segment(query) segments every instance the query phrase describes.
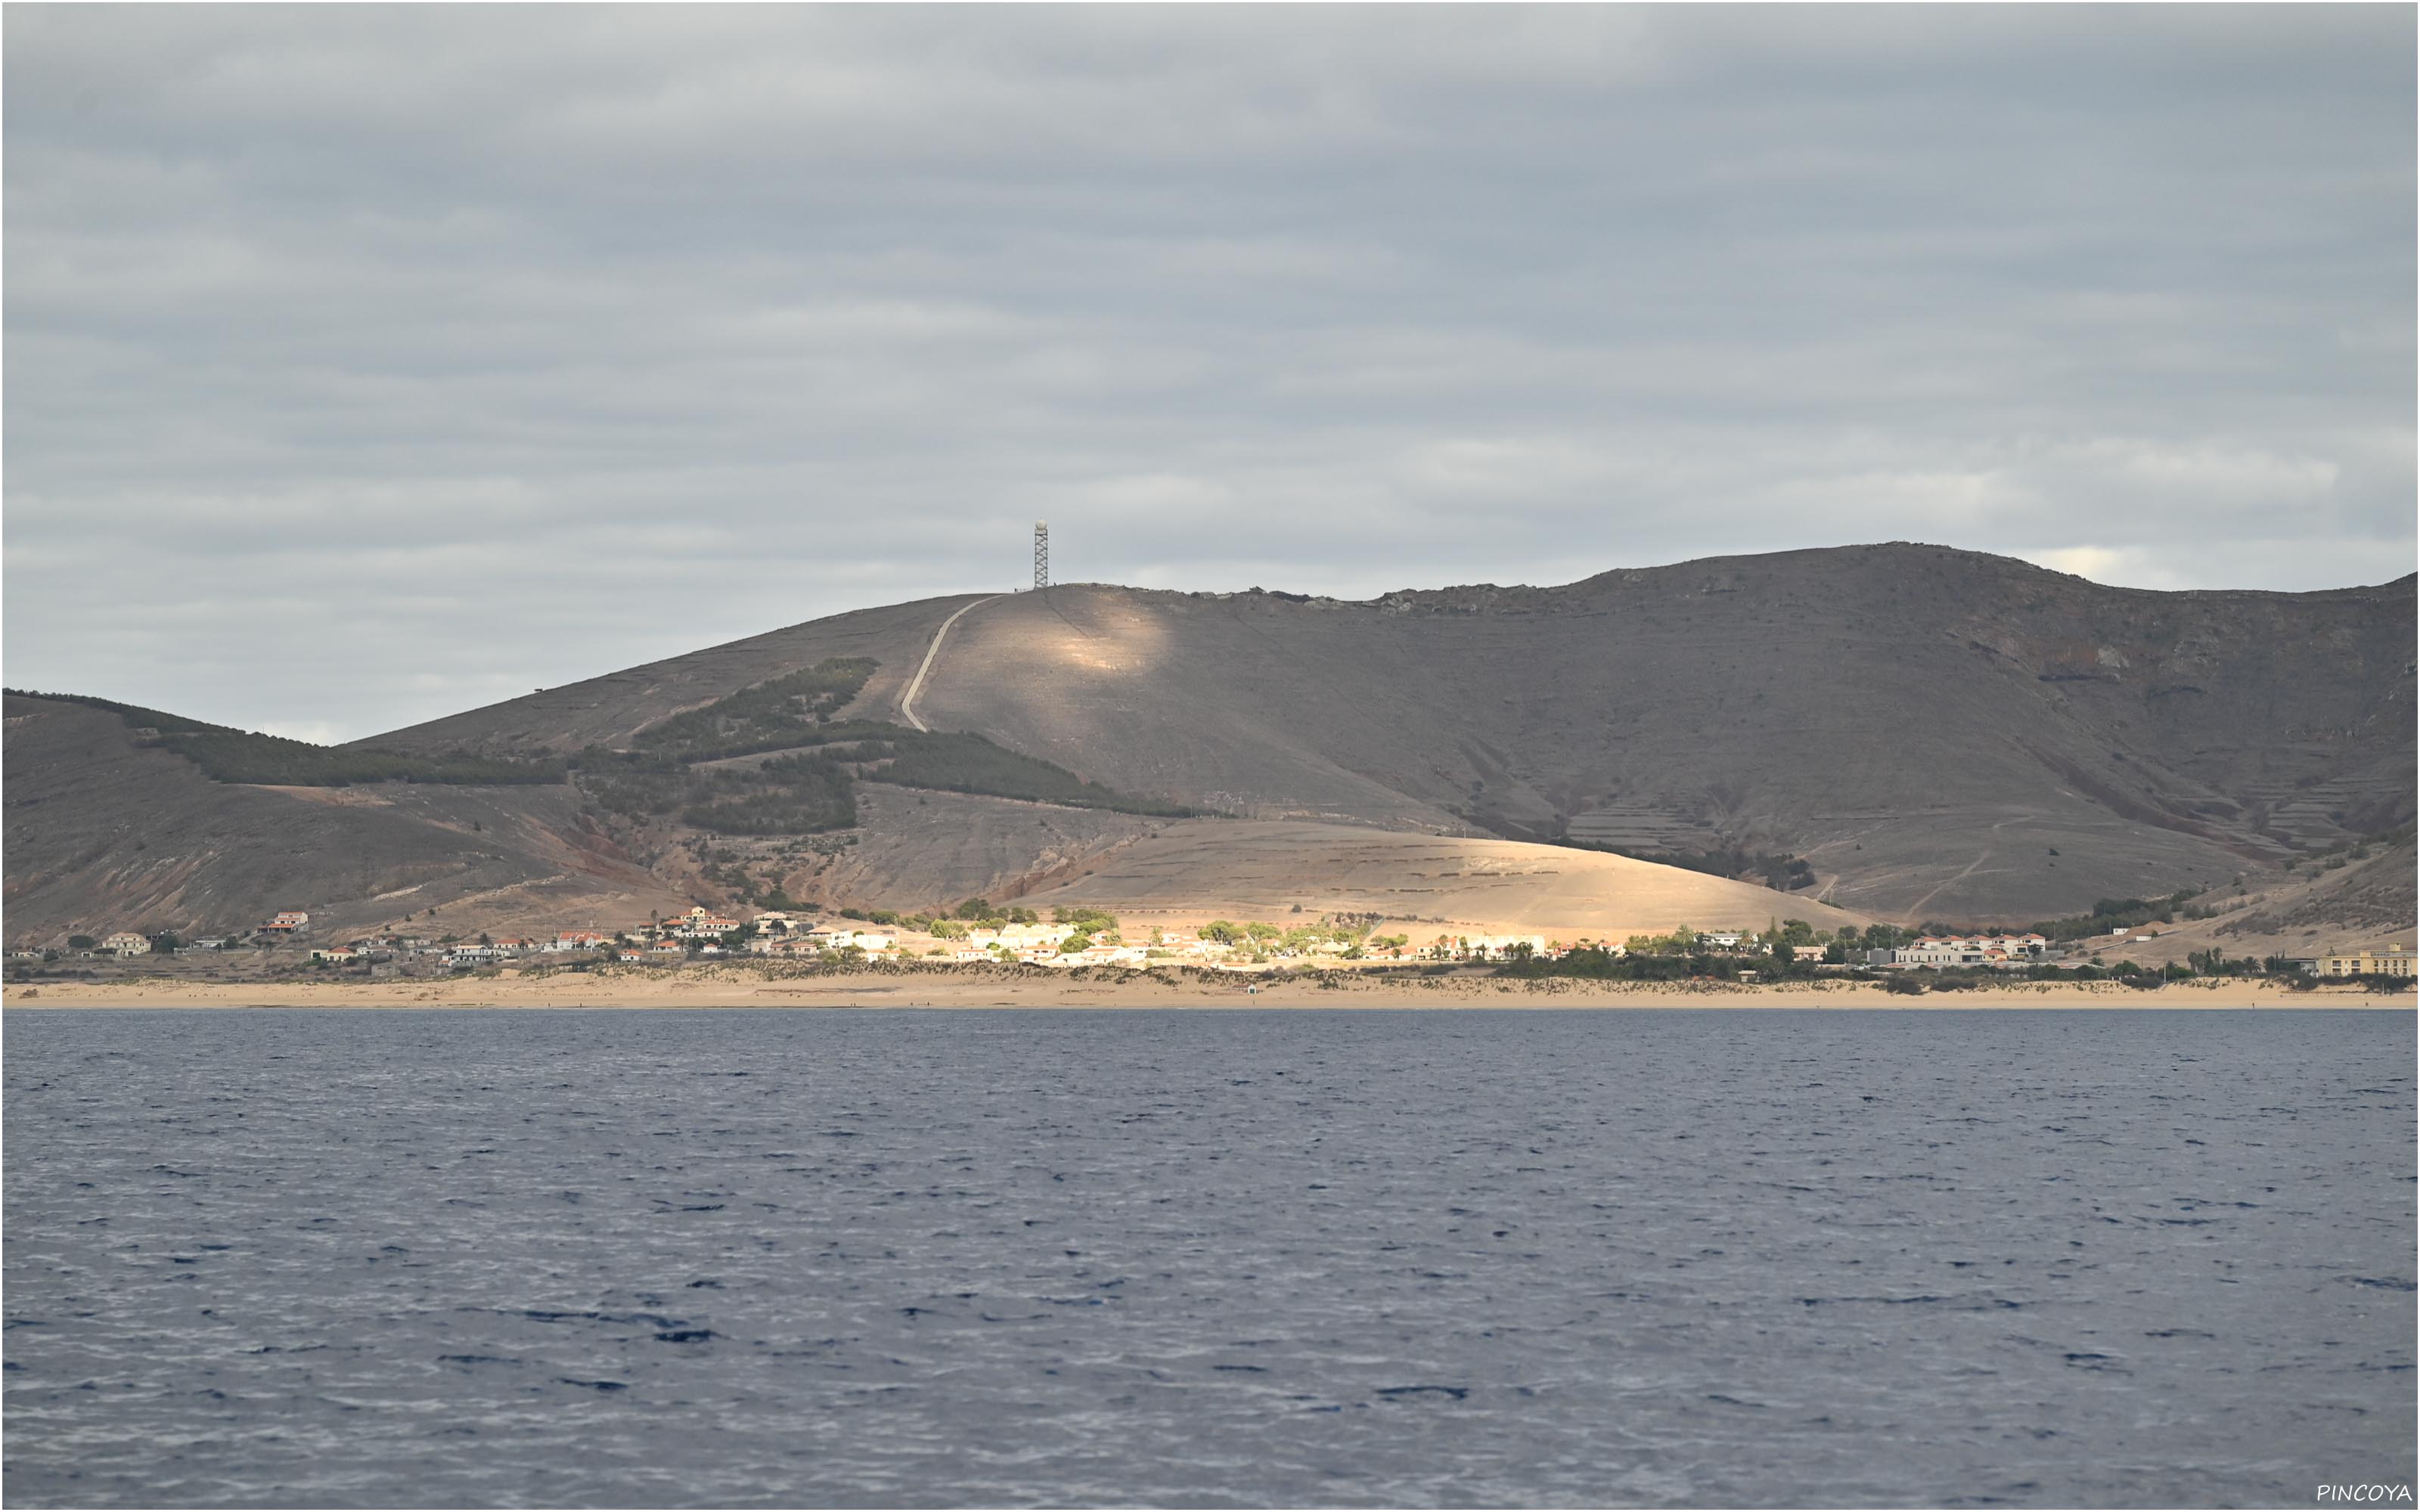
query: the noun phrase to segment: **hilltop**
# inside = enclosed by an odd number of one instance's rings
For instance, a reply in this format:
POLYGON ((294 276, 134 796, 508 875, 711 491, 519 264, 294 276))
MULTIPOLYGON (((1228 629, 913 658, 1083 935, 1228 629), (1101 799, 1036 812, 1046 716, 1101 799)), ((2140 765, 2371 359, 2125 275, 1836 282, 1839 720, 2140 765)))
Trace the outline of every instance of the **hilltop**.
MULTIPOLYGON (((1090 584, 935 599, 832 616, 396 731, 308 759, 222 733, 145 734, 135 714, 10 695, 8 882, 12 928, 135 915, 162 928, 235 925, 246 910, 308 902, 349 928, 421 916, 531 927, 624 918, 696 901, 916 906, 964 897, 1068 899, 1168 913, 1304 907, 1602 932, 1801 918, 2019 922, 2088 911, 2097 901, 2260 886, 2291 858, 2397 829, 2414 816, 2414 580, 2303 594, 2123 591, 1981 553, 1900 545, 1735 557, 1602 574, 1560 587, 1428 589, 1354 603, 1282 593, 1187 594, 1090 584)), ((2410 869, 2364 891, 2364 916, 2412 916, 2410 869)))

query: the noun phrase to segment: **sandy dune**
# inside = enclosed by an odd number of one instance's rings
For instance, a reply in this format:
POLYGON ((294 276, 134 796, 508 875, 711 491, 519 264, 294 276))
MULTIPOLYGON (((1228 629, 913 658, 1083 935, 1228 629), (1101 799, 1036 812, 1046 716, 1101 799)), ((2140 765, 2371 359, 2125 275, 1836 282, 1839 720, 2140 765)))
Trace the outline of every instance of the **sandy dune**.
MULTIPOLYGON (((1869 920, 1804 897, 1606 854, 1503 841, 1420 835, 1312 823, 1192 821, 1173 824, 1088 862, 1085 874, 1023 901, 1034 905, 1090 903, 1144 922, 1187 922, 1218 917, 1280 920, 1299 903, 1302 913, 1379 913, 1391 921, 1426 920, 1432 933, 1452 929, 1617 939, 1680 927, 1764 929, 1775 917, 1795 918, 1823 929, 1869 920)), ((1390 921, 1386 930, 1425 939, 1422 930, 1390 921)))

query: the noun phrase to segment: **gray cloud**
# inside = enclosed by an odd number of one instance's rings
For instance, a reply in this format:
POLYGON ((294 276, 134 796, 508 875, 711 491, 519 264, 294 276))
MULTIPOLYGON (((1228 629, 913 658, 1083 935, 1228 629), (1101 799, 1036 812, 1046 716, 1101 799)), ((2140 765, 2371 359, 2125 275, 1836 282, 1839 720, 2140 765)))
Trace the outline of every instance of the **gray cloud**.
POLYGON ((2407 8, 16 8, 6 13, 7 676, 298 733, 347 737, 860 604, 1015 583, 1032 517, 1049 516, 1063 579, 1345 593, 1466 580, 1545 581, 1708 553, 1907 537, 1996 550, 2142 586, 2326 587, 2397 577, 2414 565, 2414 18, 2407 8))

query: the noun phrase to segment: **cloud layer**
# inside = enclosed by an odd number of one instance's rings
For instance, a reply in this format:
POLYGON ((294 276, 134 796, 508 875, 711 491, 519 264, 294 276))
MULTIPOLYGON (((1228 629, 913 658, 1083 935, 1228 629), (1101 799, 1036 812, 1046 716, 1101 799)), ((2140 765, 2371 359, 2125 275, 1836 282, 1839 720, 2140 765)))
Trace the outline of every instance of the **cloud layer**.
POLYGON ((267 729, 348 737, 845 608, 1017 582, 1032 517, 1050 517, 1060 579, 1344 594, 1469 580, 1545 581, 1706 554, 1908 537, 1994 550, 2140 586, 2314 588, 2394 579, 2414 566, 2414 14, 2407 8, 1171 8, 9 7, 6 22, 7 680, 111 695, 267 729))

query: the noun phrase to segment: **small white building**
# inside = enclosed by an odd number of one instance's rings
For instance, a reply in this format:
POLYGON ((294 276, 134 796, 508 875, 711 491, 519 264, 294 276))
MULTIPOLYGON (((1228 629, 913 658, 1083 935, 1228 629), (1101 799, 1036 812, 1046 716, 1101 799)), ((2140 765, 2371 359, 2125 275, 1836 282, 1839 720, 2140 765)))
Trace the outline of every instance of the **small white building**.
POLYGON ((101 949, 105 953, 124 958, 151 952, 152 945, 147 937, 132 932, 119 932, 109 935, 102 940, 101 949))

